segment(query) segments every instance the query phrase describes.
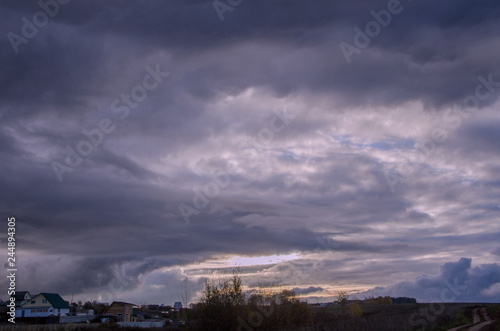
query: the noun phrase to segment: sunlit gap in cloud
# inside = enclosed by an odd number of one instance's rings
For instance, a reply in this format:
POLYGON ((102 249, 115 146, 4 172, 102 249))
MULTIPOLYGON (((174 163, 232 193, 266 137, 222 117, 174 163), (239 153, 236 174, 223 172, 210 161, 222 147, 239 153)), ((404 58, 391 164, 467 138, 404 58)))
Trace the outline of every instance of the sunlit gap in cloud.
POLYGON ((243 267, 248 266, 260 265, 275 264, 287 261, 295 260, 299 256, 295 253, 291 253, 293 254, 283 255, 260 256, 254 257, 249 257, 237 256, 233 257, 226 262, 230 266, 234 265, 243 267))
POLYGON ((182 268, 182 273, 193 279, 207 278, 232 275, 233 270, 240 267, 241 276, 244 277, 248 276, 251 277, 256 275, 252 267, 268 266, 272 268, 273 266, 300 259, 299 253, 292 253, 290 254, 281 255, 251 256, 225 256, 218 259, 208 260, 200 263, 188 265, 182 268))
POLYGON ((246 267, 264 265, 272 265, 284 262, 295 260, 299 258, 299 254, 295 253, 284 255, 252 256, 254 257, 244 256, 239 256, 225 257, 217 260, 207 261, 200 264, 188 266, 184 269, 187 271, 196 269, 197 270, 208 270, 233 268, 242 267, 246 267))

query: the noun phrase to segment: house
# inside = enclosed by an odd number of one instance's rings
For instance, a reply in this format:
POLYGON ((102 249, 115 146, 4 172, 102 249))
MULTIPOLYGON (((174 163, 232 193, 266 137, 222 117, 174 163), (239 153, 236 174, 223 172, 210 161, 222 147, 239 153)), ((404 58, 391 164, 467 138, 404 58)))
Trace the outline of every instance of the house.
POLYGON ((129 322, 133 321, 133 310, 134 304, 124 302, 120 302, 114 301, 104 310, 104 315, 107 316, 111 316, 115 317, 117 322, 129 322))
POLYGON ((60 295, 55 293, 41 293, 31 298, 24 303, 18 308, 16 310, 16 317, 40 317, 59 316, 69 314, 70 308, 68 303, 62 299, 60 295))
POLYGON ((19 291, 14 294, 15 299, 15 307, 18 308, 23 304, 27 302, 27 301, 31 299, 31 296, 29 292, 27 291, 19 291))

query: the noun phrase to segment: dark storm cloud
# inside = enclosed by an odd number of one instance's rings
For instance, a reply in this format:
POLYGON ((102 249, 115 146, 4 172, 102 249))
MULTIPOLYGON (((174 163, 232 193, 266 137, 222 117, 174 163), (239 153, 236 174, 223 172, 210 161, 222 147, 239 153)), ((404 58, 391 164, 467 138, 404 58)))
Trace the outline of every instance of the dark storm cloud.
POLYGON ((293 288, 292 290, 298 295, 302 295, 315 293, 320 292, 324 289, 320 287, 309 287, 307 288, 293 288))
MULTIPOLYGON (((10 64, 3 69, 9 71, 9 89, 2 92, 14 98, 27 90, 33 95, 31 100, 41 101, 42 96, 52 102, 56 100, 74 102, 70 95, 77 93, 102 93, 107 78, 118 74, 110 68, 112 64, 103 65, 104 57, 122 58, 113 49, 113 41, 109 50, 105 50, 104 43, 116 36, 127 41, 117 46, 139 56, 149 50, 168 49, 177 54, 179 49, 189 57, 193 52, 217 50, 227 53, 232 46, 250 41, 267 43, 276 41, 304 49, 317 49, 326 54, 319 62, 313 54, 302 58, 308 65, 308 70, 302 70, 300 66, 287 66, 284 72, 278 66, 270 67, 271 71, 249 74, 261 65, 259 58, 246 60, 246 65, 220 75, 223 66, 230 68, 236 59, 230 57, 222 58, 221 65, 216 67, 200 67, 184 73, 183 81, 190 82, 189 77, 197 78, 184 90, 201 91, 205 98, 212 98, 223 86, 243 88, 253 85, 264 85, 279 90, 288 86, 289 91, 305 87, 317 91, 332 91, 347 100, 357 95, 351 102, 397 103, 422 98, 432 104, 455 102, 471 88, 471 78, 480 73, 486 74, 494 71, 495 57, 484 52, 479 45, 494 38, 496 22, 494 13, 499 11, 499 4, 493 1, 482 1, 473 5, 465 1, 433 3, 429 1, 406 4, 404 11, 390 23, 361 55, 361 59, 347 66, 338 46, 341 41, 352 42, 354 26, 362 26, 372 18, 369 11, 385 9, 387 1, 342 4, 323 1, 311 4, 298 1, 287 4, 286 9, 275 3, 271 4, 261 1, 243 4, 227 15, 229 20, 220 23, 211 2, 201 1, 187 5, 175 1, 168 5, 160 6, 154 2, 127 4, 119 2, 92 2, 66 4, 49 24, 40 30, 39 34, 18 54, 4 52, 4 62, 10 64), (426 51, 440 53, 451 48, 457 53, 452 58, 436 62, 432 57, 423 55, 426 51), (387 52, 389 59, 376 59, 365 56, 371 48, 387 52), (401 52, 410 53, 413 58, 390 59, 391 55, 401 52), (470 63, 469 56, 481 58, 483 61, 470 63), (54 24, 61 24, 66 30, 57 30, 54 24), (421 66, 430 63, 437 63, 428 69, 421 66), (323 38, 317 37, 318 31, 322 31, 323 38)), ((7 3, 18 8, 11 15, 30 15, 39 7, 7 3)), ((20 30, 22 22, 10 22, 3 30, 20 30)), ((285 64, 292 59, 288 56, 281 59, 285 64)))
MULTIPOLYGON (((500 4, 495 1, 401 1, 402 11, 348 64, 339 47, 340 42, 353 43, 356 25, 362 29, 373 18, 370 12, 387 8, 388 1, 310 1, 245 1, 220 19, 211 1, 69 2, 15 52, 7 36, 11 32, 22 36, 23 16, 30 21, 41 9, 37 2, 2 1, 0 69, 0 208, 2 214, 18 218, 18 246, 24 253, 22 286, 29 290, 95 295, 117 280, 116 270, 123 270, 124 292, 142 291, 152 298, 161 281, 173 285, 187 275, 175 269, 223 256, 236 255, 249 256, 313 252, 337 256, 326 258, 316 284, 300 276, 295 287, 307 295, 338 276, 343 282, 353 278, 353 272, 363 271, 385 282, 382 265, 396 271, 395 262, 362 263, 364 259, 392 257, 405 266, 410 258, 443 250, 455 258, 464 243, 475 257, 495 242, 496 232, 491 228, 498 212, 498 119, 485 110, 496 102, 499 93, 492 93, 450 138, 445 146, 392 195, 383 176, 384 163, 394 162, 392 153, 413 148, 413 142, 425 136, 427 121, 413 109, 412 102, 442 111, 474 93, 480 75, 499 81, 497 32, 500 4), (51 163, 67 164, 68 150, 87 138, 82 131, 94 130, 107 117, 117 129, 103 136, 101 143, 59 182, 51 163), (148 66, 170 74, 121 120, 112 105, 144 82, 148 66), (228 184, 203 208, 194 208, 195 195, 214 181, 213 174, 226 169, 229 161, 237 164, 228 184), (282 130, 271 125, 275 111, 285 109, 295 117, 282 130), (196 209, 187 227, 178 211, 181 203, 196 209), (467 166, 463 173, 445 172, 443 164, 467 166), (263 131, 275 128, 270 142, 263 142, 263 131), (475 223, 482 225, 479 234, 468 231, 475 223), (399 123, 394 109, 404 113, 399 123), (467 225, 458 229, 452 222, 462 222, 467 225), (476 173, 474 182, 463 174, 476 173)), ((266 283, 276 283, 280 272, 293 278, 296 269, 306 275, 306 266, 315 266, 309 259, 251 269, 266 283)), ((446 258, 405 267, 413 273, 441 264, 446 258)), ((258 287, 259 280, 248 278, 251 284, 258 287)), ((497 248, 486 249, 498 255, 497 248)))

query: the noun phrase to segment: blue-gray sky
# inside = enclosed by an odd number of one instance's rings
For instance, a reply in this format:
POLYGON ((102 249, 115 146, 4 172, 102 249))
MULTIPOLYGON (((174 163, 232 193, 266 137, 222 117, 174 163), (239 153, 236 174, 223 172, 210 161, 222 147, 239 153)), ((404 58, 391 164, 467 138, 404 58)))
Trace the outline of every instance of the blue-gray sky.
POLYGON ((179 302, 186 286, 193 302, 199 297, 203 279, 222 267, 240 265, 246 289, 262 286, 287 286, 311 301, 330 301, 339 289, 360 297, 367 295, 413 296, 422 301, 442 300, 444 290, 448 301, 500 301, 500 119, 499 108, 500 3, 496 1, 266 1, 262 0, 180 1, 1 1, 0 134, 0 210, 3 218, 16 217, 17 226, 18 290, 58 292, 66 299, 163 303, 179 302))

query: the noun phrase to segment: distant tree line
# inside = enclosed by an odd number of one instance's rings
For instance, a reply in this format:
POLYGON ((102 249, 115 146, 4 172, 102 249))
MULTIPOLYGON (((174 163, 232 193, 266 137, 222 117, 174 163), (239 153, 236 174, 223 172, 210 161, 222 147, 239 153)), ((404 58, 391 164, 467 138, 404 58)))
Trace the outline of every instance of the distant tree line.
POLYGON ((382 297, 382 296, 375 297, 371 296, 372 297, 365 298, 364 303, 369 304, 406 304, 417 303, 417 300, 414 298, 405 297, 401 297, 393 298, 395 297, 386 296, 382 297))
POLYGON ((287 290, 275 291, 271 290, 247 295, 242 291, 241 278, 237 268, 230 277, 224 277, 217 280, 207 280, 200 303, 193 305, 189 326, 193 330, 283 330, 294 329, 309 325, 312 321, 312 311, 307 303, 299 301, 293 291, 287 290))
POLYGON ((395 304, 404 304, 413 303, 417 303, 417 300, 415 298, 403 297, 398 297, 396 298, 392 298, 392 303, 395 304))
POLYGON ((277 330, 299 330, 315 327, 325 330, 366 330, 368 325, 374 323, 396 330, 408 329, 407 321, 410 313, 417 309, 417 305, 402 306, 397 318, 392 315, 387 315, 387 305, 400 304, 416 304, 416 299, 404 297, 395 298, 387 296, 371 297, 364 300, 349 300, 349 296, 345 291, 338 292, 336 305, 315 307, 299 300, 295 292, 287 289, 275 290, 269 289, 245 294, 242 288, 242 282, 239 269, 235 269, 231 274, 222 274, 216 279, 206 279, 205 287, 200 302, 191 306, 184 317, 187 323, 186 327, 190 330, 236 330, 240 331, 277 330), (378 305, 384 309, 377 310, 378 305))

